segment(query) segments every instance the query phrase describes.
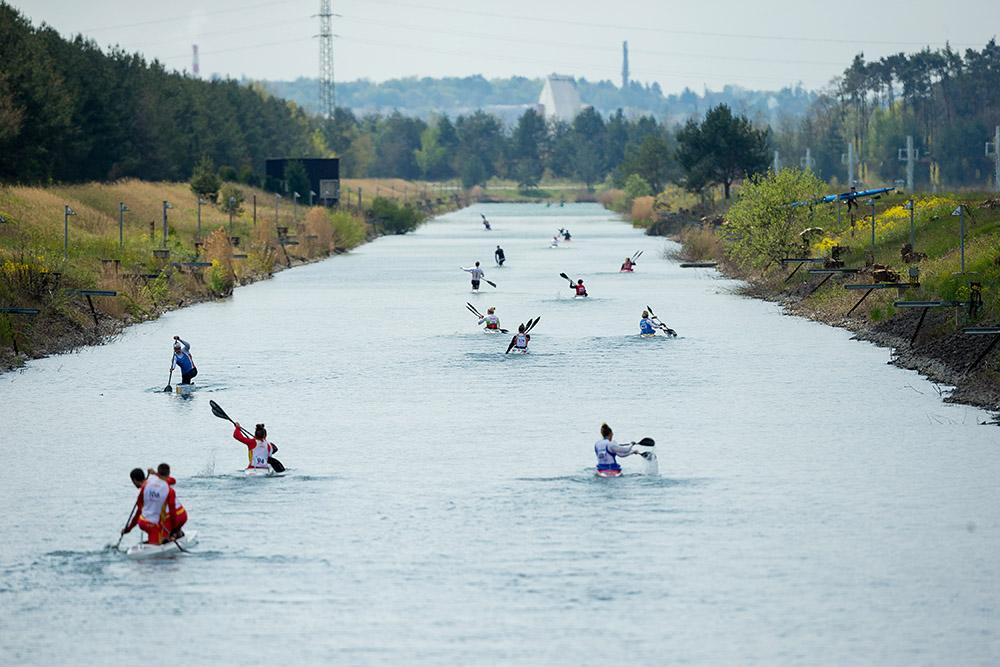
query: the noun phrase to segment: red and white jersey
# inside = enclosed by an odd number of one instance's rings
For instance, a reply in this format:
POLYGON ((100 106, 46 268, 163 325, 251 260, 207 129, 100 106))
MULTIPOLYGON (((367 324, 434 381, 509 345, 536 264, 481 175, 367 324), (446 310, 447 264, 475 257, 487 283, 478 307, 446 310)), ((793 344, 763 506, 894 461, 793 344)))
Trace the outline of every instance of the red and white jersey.
POLYGON ((143 484, 142 491, 143 505, 141 514, 142 518, 152 523, 159 523, 162 509, 170 491, 168 483, 155 475, 150 475, 143 484))

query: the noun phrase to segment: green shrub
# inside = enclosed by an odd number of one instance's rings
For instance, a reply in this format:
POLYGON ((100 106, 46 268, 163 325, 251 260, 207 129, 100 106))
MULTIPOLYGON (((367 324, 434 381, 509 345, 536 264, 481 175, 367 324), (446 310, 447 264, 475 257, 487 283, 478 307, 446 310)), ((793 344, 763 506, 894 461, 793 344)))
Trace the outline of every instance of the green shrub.
POLYGON ((373 200, 370 212, 376 222, 382 225, 386 233, 403 234, 415 230, 422 220, 421 214, 409 204, 400 205, 393 200, 382 197, 377 197, 373 200))

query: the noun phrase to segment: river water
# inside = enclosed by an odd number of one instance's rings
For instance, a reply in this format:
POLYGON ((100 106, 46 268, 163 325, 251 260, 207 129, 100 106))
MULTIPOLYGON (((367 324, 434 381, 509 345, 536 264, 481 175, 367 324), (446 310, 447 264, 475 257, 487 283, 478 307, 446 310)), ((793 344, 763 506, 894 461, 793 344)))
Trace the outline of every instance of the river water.
POLYGON ((273 280, 238 289, 232 299, 184 309, 131 329, 112 344, 30 363, 26 370, 0 377, 4 448, 9 459, 0 476, 0 665, 122 664, 161 658, 182 664, 667 664, 996 664, 1000 658, 1000 431, 979 425, 986 413, 942 403, 935 387, 912 372, 886 365, 889 351, 849 339, 846 332, 781 314, 777 306, 733 295, 734 282, 663 259, 665 241, 644 236, 594 205, 482 205, 446 215, 405 236, 382 238, 347 255, 279 274, 273 280), (133 562, 110 550, 135 498, 127 471, 168 461, 200 541, 195 554, 164 562, 133 562), (263 420, 289 472, 280 478, 244 479, 245 449, 209 410, 209 398, 249 425, 263 420), (639 457, 624 459, 622 479, 595 479, 592 447, 602 420, 613 425, 619 440, 655 437, 660 474, 650 475, 639 457), (505 327, 541 315, 528 355, 502 355, 508 338, 480 333, 464 302, 496 307, 505 327), (164 392, 172 334, 191 341, 202 388, 187 400, 164 392), (648 303, 681 337, 639 339, 637 321, 648 303), (473 295, 462 267, 478 259, 498 286, 473 295), (585 279, 592 297, 575 301, 558 272, 585 279), (570 227, 574 241, 551 250, 548 241, 559 227, 570 227), (642 249, 636 274, 618 274, 622 258, 642 249), (508 252, 507 268, 492 268, 496 242, 508 252), (494 232, 482 231, 480 212, 493 220, 494 232))

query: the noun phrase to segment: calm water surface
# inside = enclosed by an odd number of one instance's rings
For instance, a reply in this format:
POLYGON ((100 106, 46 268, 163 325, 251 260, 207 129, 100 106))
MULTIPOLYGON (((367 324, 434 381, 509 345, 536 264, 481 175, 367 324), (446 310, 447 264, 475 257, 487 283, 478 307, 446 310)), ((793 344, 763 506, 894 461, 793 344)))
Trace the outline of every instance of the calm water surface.
POLYGON ((0 411, 7 462, 0 475, 0 664, 124 664, 165 657, 182 664, 635 664, 996 664, 1000 659, 1000 443, 997 429, 978 426, 985 413, 942 403, 934 387, 913 373, 885 365, 889 354, 832 328, 781 315, 777 306, 732 295, 733 282, 662 259, 665 241, 644 236, 592 205, 474 207, 442 217, 405 237, 384 238, 350 253, 240 290, 228 301, 194 306, 134 328, 113 344, 31 363, 25 371, 0 377, 0 411), (128 470, 171 462, 179 495, 202 539, 196 554, 171 561, 136 563, 108 550, 135 498, 128 470), (281 479, 242 479, 245 449, 209 410, 209 398, 246 423, 265 422, 290 472, 281 479), (624 440, 656 437, 661 473, 647 476, 640 461, 625 460, 625 478, 595 479, 592 448, 602 419, 624 440), (502 356, 507 339, 480 334, 464 302, 496 307, 505 327, 541 314, 528 356, 502 356), (174 333, 192 342, 203 388, 189 400, 163 394, 174 333), (646 303, 681 334, 676 340, 638 338, 637 322, 646 303), (478 259, 500 288, 473 295, 461 267, 478 259), (593 299, 572 300, 560 271, 585 278, 593 299), (617 274, 622 258, 642 248, 637 274, 617 274), (574 241, 550 250, 547 240, 563 225, 574 233, 574 241), (499 241, 508 253, 508 267, 493 269, 492 250, 499 241), (494 232, 482 232, 480 211, 494 220, 494 232))

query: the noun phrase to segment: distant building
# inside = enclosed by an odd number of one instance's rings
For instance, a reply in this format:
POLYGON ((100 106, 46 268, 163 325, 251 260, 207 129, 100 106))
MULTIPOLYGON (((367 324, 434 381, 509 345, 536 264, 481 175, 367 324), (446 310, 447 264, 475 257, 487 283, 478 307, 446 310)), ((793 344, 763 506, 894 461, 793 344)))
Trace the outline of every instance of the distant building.
MULTIPOLYGON (((336 205, 339 201, 340 189, 339 158, 267 158, 265 162, 265 173, 268 179, 275 183, 280 183, 280 188, 288 195, 293 194, 288 191, 288 185, 285 181, 285 172, 290 162, 300 162, 305 169, 312 189, 316 194, 316 201, 325 205, 336 205)), ((309 192, 298 193, 305 201, 309 201, 309 192)))
POLYGON ((577 90, 574 78, 569 76, 553 74, 547 77, 539 98, 539 104, 544 108, 544 114, 547 119, 557 119, 570 123, 582 109, 581 99, 577 90))

